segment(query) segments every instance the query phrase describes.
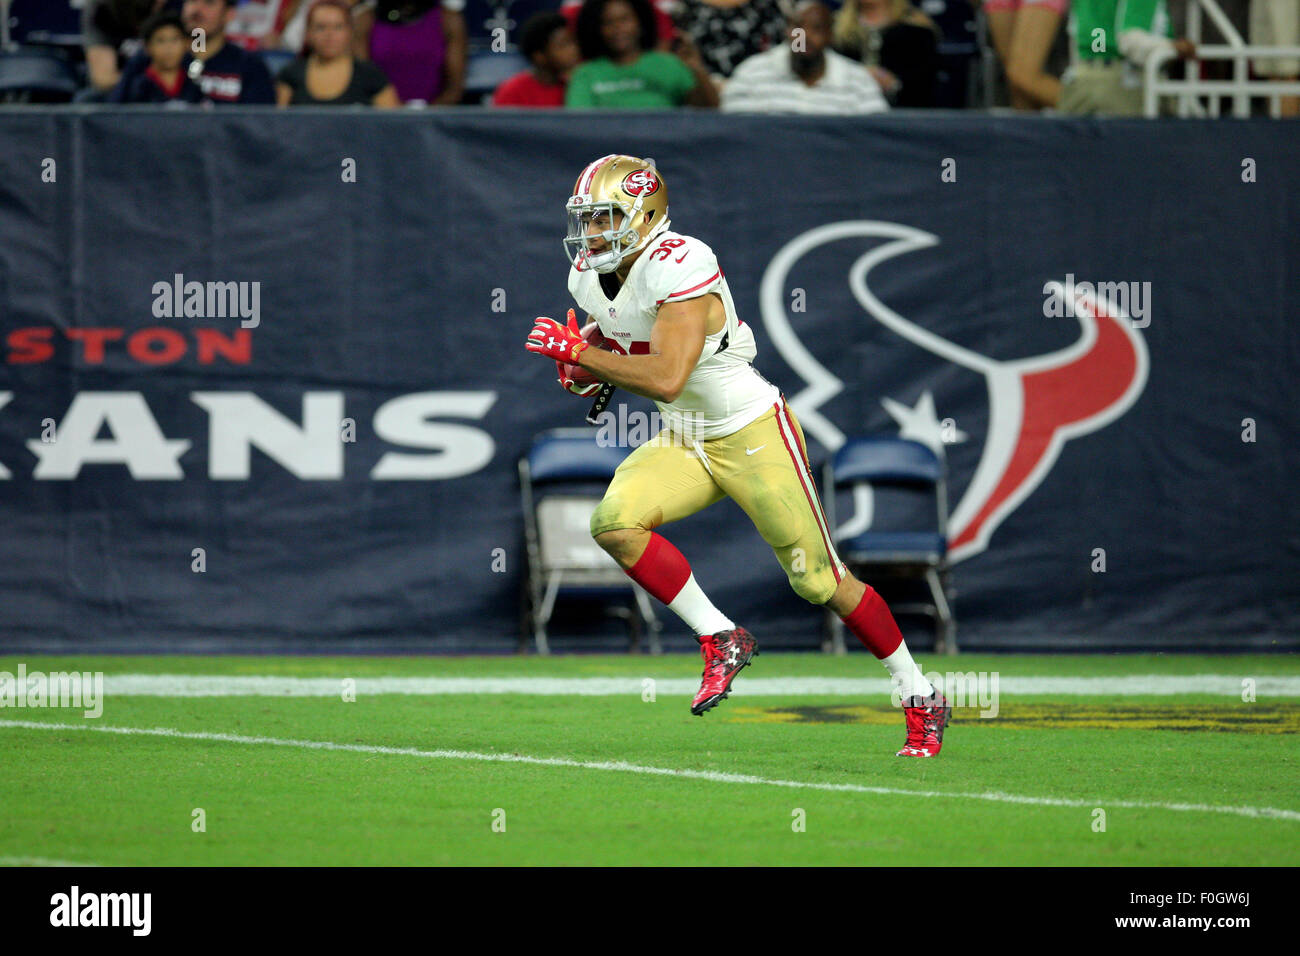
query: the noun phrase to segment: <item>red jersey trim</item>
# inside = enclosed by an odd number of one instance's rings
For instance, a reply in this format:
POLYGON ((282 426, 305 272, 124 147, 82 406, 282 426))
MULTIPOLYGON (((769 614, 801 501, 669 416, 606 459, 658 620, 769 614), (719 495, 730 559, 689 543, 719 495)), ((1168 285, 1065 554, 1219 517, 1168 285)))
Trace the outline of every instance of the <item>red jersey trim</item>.
POLYGON ((697 290, 711 283, 722 276, 720 268, 714 275, 707 279, 690 288, 670 294, 666 299, 656 301, 656 305, 660 305, 669 299, 684 295, 697 290))

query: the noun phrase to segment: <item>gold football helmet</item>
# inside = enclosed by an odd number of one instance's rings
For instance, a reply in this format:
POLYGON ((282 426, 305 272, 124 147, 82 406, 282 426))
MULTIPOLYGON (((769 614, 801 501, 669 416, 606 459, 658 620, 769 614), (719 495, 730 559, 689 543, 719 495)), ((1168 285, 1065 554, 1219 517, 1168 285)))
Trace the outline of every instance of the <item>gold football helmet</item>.
POLYGON ((626 256, 641 249, 669 226, 666 186, 652 161, 625 155, 610 154, 586 166, 575 185, 574 193, 567 203, 568 227, 564 244, 569 260, 580 270, 590 268, 599 273, 614 272, 626 256))

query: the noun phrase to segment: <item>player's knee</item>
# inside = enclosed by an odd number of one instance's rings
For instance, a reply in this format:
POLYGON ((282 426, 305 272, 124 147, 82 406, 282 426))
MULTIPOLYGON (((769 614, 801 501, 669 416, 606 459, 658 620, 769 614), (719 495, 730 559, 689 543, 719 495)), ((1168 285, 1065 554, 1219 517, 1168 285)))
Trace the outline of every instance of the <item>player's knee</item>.
POLYGON ((593 534, 593 538, 603 549, 612 554, 625 550, 633 535, 631 529, 608 529, 610 530, 599 531, 593 534))
POLYGON ((612 500, 607 496, 595 508, 590 518, 589 527, 590 534, 599 542, 608 533, 613 533, 626 527, 626 523, 621 514, 621 509, 616 500, 612 500))
POLYGON ((820 606, 829 601, 836 591, 837 583, 834 578, 829 572, 825 573, 801 572, 793 569, 787 573, 791 586, 800 597, 812 604, 820 606))
POLYGON ((642 539, 649 533, 643 529, 637 528, 619 528, 600 531, 593 536, 597 544, 620 564, 626 567, 632 565, 644 549, 645 543, 642 539))

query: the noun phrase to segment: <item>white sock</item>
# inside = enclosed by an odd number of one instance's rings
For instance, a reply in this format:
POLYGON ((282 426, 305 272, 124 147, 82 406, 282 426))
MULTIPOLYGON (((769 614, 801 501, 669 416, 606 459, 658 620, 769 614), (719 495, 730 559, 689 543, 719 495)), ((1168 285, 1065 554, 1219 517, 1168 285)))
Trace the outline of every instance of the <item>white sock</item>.
POLYGON ((903 701, 913 696, 929 697, 934 691, 933 686, 916 665, 904 641, 892 654, 880 660, 882 664, 889 670, 891 677, 898 686, 900 695, 903 701))
POLYGON ((667 606, 700 636, 707 635, 734 629, 734 623, 711 603, 697 583, 692 573, 675 598, 667 606))

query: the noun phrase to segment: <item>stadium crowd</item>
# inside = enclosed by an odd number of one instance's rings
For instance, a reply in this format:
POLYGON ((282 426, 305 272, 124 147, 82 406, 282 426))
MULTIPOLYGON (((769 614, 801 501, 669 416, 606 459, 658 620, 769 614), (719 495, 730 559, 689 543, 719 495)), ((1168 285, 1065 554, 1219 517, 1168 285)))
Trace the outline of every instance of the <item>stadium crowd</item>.
MULTIPOLYGON (((962 108, 974 105, 983 42, 1001 68, 1004 101, 1015 110, 1118 115, 1141 114, 1140 67, 1157 52, 1191 60, 1196 46, 1177 35, 1188 0, 982 0, 982 39, 976 29, 977 0, 527 0, 39 0, 46 5, 80 7, 75 69, 84 86, 72 97, 79 102, 399 106, 486 105, 520 108, 698 108, 750 112, 862 114, 894 109, 962 108)), ((1219 0, 1252 44, 1300 46, 1300 0, 1219 0)), ((1253 62, 1255 76, 1294 79, 1300 71, 1300 58, 1253 62)), ((31 0, 9 0, 12 23, 22 24, 31 0)), ((1300 97, 1284 97, 1282 114, 1300 113, 1300 97)), ((1191 66, 1210 76, 1220 64, 1207 61, 1191 66)))

